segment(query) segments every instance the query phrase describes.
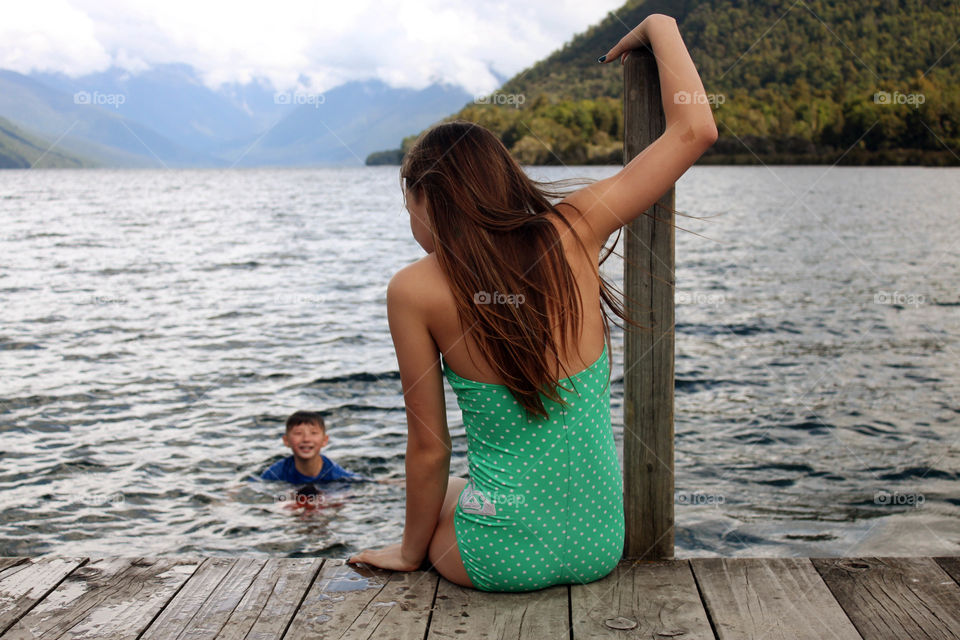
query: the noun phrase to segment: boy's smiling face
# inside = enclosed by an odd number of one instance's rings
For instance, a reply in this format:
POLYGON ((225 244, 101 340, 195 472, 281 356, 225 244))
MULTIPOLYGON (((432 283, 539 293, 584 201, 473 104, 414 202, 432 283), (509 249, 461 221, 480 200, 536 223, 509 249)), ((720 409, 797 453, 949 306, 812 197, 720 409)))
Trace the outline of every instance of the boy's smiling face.
POLYGON ((302 423, 292 427, 283 437, 283 443, 292 449, 294 455, 299 458, 306 459, 311 459, 319 455, 322 448, 327 445, 329 438, 323 429, 319 425, 308 423, 302 423))

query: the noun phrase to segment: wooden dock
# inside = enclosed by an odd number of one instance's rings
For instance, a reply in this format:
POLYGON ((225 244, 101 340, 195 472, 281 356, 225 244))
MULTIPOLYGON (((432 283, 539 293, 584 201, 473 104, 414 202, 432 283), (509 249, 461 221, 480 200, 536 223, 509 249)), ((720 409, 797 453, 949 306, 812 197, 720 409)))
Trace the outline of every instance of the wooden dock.
POLYGON ((342 559, 302 558, 207 557, 93 558, 0 558, 0 640, 69 639, 203 639, 296 640, 321 638, 444 639, 457 638, 578 639, 616 638, 673 639, 935 639, 960 638, 960 557, 814 558, 717 558, 624 562, 608 577, 585 585, 559 586, 529 593, 495 594, 457 587, 431 570, 396 573, 346 564, 342 559))

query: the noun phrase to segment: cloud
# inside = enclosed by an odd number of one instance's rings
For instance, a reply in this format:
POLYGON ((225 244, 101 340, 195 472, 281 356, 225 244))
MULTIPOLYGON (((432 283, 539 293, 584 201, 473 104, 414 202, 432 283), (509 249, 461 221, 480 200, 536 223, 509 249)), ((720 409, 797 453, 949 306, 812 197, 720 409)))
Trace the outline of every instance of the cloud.
POLYGON ((180 62, 192 65, 211 88, 230 81, 244 84, 256 78, 268 79, 278 91, 307 87, 319 93, 349 80, 379 78, 394 86, 421 88, 437 80, 455 83, 477 94, 491 91, 499 84, 490 69, 508 77, 542 58, 619 6, 623 0, 533 0, 524 3, 424 0, 322 2, 318 0, 286 0, 282 2, 246 2, 242 0, 33 0, 6 7, 0 26, 0 67, 20 72, 59 71, 75 77, 114 66, 137 72, 156 64, 180 62))
POLYGON ((0 21, 0 67, 16 71, 27 72, 34 70, 68 70, 77 75, 103 69, 111 63, 111 55, 96 37, 96 25, 84 11, 75 7, 67 0, 37 0, 4 7, 4 19, 0 21))

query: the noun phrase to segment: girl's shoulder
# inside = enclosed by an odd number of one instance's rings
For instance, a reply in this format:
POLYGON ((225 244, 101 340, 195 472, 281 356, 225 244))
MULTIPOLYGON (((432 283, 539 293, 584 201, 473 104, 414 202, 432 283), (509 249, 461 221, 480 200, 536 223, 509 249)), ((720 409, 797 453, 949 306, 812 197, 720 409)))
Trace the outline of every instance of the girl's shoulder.
POLYGON ((435 254, 431 253, 398 270, 391 278, 387 287, 388 302, 391 298, 415 301, 420 305, 432 306, 448 302, 451 296, 448 282, 440 266, 435 254))
POLYGON ((437 281, 443 279, 443 274, 435 254, 431 253, 403 267, 395 272, 388 284, 388 288, 392 286, 413 287, 418 284, 429 285, 435 285, 437 281))

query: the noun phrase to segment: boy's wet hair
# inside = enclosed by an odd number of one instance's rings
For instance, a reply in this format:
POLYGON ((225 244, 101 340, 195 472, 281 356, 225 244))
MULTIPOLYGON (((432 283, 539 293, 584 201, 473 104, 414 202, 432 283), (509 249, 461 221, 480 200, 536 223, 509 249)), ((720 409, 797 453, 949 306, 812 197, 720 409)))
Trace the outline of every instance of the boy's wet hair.
POLYGON ((319 412, 309 411, 297 411, 289 416, 286 421, 286 430, 287 434, 293 427, 303 424, 306 424, 318 426, 325 431, 325 423, 323 417, 319 412))

